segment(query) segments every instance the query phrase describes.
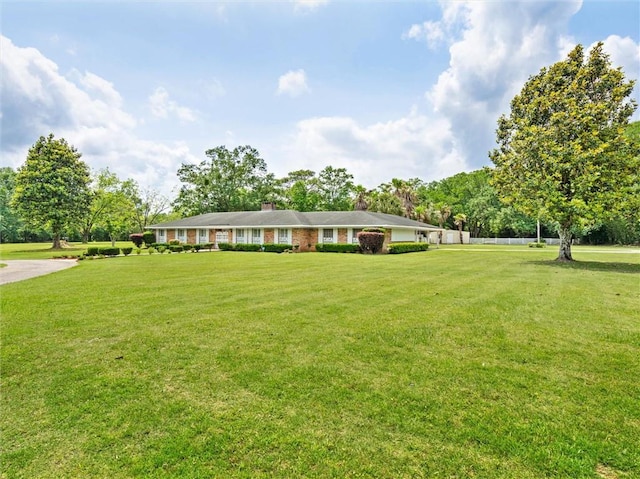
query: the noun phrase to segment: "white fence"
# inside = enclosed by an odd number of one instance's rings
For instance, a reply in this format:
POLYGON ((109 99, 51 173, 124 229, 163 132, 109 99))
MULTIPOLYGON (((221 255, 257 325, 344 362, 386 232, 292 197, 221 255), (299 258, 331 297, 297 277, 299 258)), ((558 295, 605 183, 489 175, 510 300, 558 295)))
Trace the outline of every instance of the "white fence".
MULTIPOLYGON (((535 238, 470 238, 470 244, 485 244, 508 245, 526 245, 532 242, 536 242, 538 240, 535 238)), ((559 238, 542 238, 546 243, 548 245, 559 245, 559 238)))

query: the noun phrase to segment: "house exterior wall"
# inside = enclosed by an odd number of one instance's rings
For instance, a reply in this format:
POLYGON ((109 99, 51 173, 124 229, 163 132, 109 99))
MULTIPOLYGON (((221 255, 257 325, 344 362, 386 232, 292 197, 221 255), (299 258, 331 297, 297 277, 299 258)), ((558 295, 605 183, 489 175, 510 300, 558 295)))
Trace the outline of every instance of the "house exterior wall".
POLYGON ((412 242, 416 241, 416 235, 414 230, 395 229, 391 231, 391 241, 396 242, 412 242))
POLYGON ((193 245, 197 243, 196 238, 197 240, 197 233, 196 229, 187 229, 186 234, 187 232, 187 244, 191 244, 193 245))
POLYGON ((338 228, 337 238, 337 242, 340 243, 346 243, 348 242, 347 235, 347 228, 338 228))
POLYGON ((167 232, 167 242, 174 240, 176 237, 176 230, 174 229, 168 229, 167 232))
POLYGON ((318 230, 309 228, 292 228, 292 242, 293 246, 298 246, 300 252, 309 251, 315 251, 315 245, 317 242, 318 230))
POLYGON ((272 228, 265 228, 263 233, 264 237, 264 243, 275 243, 274 236, 274 229, 272 228))

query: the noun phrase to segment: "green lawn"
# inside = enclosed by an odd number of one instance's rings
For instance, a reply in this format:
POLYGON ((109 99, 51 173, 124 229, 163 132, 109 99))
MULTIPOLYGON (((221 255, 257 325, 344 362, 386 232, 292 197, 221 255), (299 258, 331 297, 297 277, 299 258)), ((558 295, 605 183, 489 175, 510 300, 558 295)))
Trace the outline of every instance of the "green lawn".
MULTIPOLYGON (((50 241, 47 243, 8 243, 0 244, 0 260, 29 259, 48 259, 61 257, 64 255, 69 255, 78 256, 84 254, 89 246, 102 247, 110 247, 112 242, 92 242, 87 244, 77 243, 69 243, 67 248, 52 250, 50 241)), ((131 241, 119 241, 115 243, 117 247, 135 247, 131 241)))
POLYGON ((2 477, 48 478, 104 477, 267 478, 318 477, 353 478, 640 478, 640 322, 639 317, 640 255, 574 250, 575 264, 555 264, 556 249, 482 249, 449 248, 405 255, 211 253, 133 256, 80 262, 78 267, 23 282, 1 286, 2 477))

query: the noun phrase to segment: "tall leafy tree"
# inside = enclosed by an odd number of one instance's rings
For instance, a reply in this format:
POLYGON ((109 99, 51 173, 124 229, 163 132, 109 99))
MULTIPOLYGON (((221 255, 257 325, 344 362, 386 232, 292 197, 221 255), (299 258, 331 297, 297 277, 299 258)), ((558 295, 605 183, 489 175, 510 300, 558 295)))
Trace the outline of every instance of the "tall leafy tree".
POLYGON ((60 238, 65 230, 78 224, 89 207, 91 199, 89 187, 90 181, 90 172, 88 167, 81 159, 81 154, 64 139, 55 139, 52 133, 47 137, 41 137, 29 150, 25 164, 19 169, 15 179, 15 189, 11 204, 31 224, 49 228, 53 237, 53 248, 61 248, 60 238))
POLYGON ((320 200, 318 189, 317 179, 313 170, 302 169, 291 172, 285 177, 279 180, 280 192, 281 197, 280 206, 285 208, 304 212, 317 210, 320 200))
POLYGON ((502 197, 516 208, 531 216, 549 219, 557 223, 561 243, 557 260, 572 261, 571 246, 572 230, 594 222, 598 219, 618 214, 631 200, 633 192, 637 192, 639 164, 637 146, 625 136, 625 128, 637 105, 630 97, 635 82, 626 80, 621 68, 612 68, 609 57, 604 53, 602 43, 597 43, 585 59, 583 46, 578 45, 569 54, 567 59, 542 70, 527 81, 522 90, 512 101, 510 114, 499 119, 497 133, 498 147, 489 154, 494 165, 493 183, 502 197))
POLYGON ((15 187, 15 183, 16 171, 9 167, 2 167, 0 170, 0 242, 14 242, 19 241, 22 222, 16 210, 11 204, 11 199, 14 193, 15 187))
POLYGON ((183 184, 173 205, 185 214, 193 215, 211 212, 253 210, 259 209, 262 201, 268 198, 272 191, 275 182, 273 175, 267 174, 267 166, 265 162, 260 156, 257 150, 247 145, 237 147, 230 151, 224 145, 206 151, 207 159, 198 165, 184 164, 178 169, 178 178, 183 184))
POLYGON ((317 180, 319 199, 318 209, 326 211, 344 211, 351 210, 353 206, 353 197, 357 188, 353 182, 353 176, 344 168, 334 168, 327 165, 319 174, 317 180))

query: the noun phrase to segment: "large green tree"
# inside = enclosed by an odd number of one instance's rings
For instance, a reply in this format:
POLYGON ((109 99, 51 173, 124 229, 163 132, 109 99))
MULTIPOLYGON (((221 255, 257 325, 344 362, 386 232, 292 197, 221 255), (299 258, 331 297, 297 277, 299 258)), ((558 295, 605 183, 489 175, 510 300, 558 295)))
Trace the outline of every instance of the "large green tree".
POLYGON ((15 188, 12 204, 25 220, 31 224, 49 229, 53 237, 53 249, 61 247, 60 239, 65 230, 78 225, 89 207, 91 200, 89 185, 91 181, 89 168, 81 159, 81 154, 64 139, 55 139, 52 133, 47 137, 41 136, 29 150, 25 164, 19 169, 15 178, 15 188))
POLYGON ((16 172, 11 167, 2 167, 0 170, 0 242, 4 243, 9 242, 16 242, 20 240, 20 231, 22 227, 22 222, 19 216, 11 204, 11 199, 14 193, 16 172))
POLYGON ((492 181, 502 198, 519 210, 535 218, 548 219, 557 223, 560 238, 559 261, 572 261, 571 247, 572 231, 602 218, 614 216, 628 205, 634 188, 637 188, 639 164, 636 147, 623 133, 637 105, 630 97, 635 82, 626 80, 622 70, 611 66, 609 57, 603 51, 603 45, 599 42, 590 52, 586 59, 581 44, 574 48, 565 60, 543 69, 527 81, 522 90, 512 101, 510 114, 499 119, 497 133, 498 147, 489 154, 495 166, 492 181))
POLYGON ((210 212, 253 210, 259 209, 261 202, 269 198, 275 182, 273 175, 267 173, 267 166, 265 162, 260 156, 257 150, 247 145, 237 147, 230 151, 224 145, 206 151, 207 158, 198 165, 190 164, 183 164, 178 171, 178 178, 183 184, 173 205, 185 215, 195 215, 210 212))

